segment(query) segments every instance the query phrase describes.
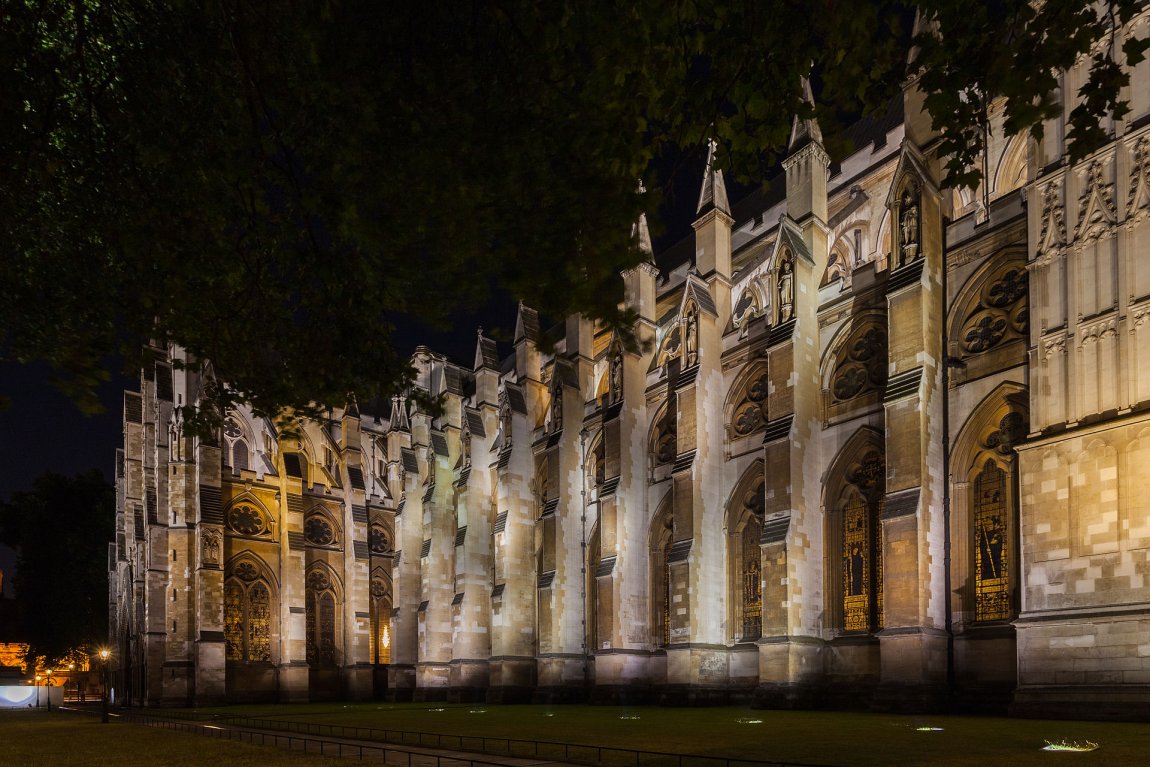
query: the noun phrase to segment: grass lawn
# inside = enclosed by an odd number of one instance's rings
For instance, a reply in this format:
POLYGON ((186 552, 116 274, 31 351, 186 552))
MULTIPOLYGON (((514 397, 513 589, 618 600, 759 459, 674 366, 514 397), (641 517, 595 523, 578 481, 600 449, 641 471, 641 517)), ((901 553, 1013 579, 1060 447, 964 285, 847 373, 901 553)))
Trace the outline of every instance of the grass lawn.
POLYGON ((255 746, 140 726, 115 723, 101 724, 98 718, 64 713, 0 710, 0 765, 7 767, 201 767, 287 767, 291 765, 347 765, 346 761, 292 752, 271 747, 255 746))
POLYGON ((691 708, 571 706, 522 706, 363 703, 280 706, 242 706, 198 710, 282 720, 472 736, 504 737, 620 747, 646 750, 859 767, 895 765, 1011 765, 1150 765, 1150 725, 967 717, 909 716, 832 712, 753 711, 741 707, 691 708), (1043 752, 1046 741, 1094 741, 1102 747, 1090 753, 1043 752), (918 727, 934 727, 942 730, 919 731, 918 727))

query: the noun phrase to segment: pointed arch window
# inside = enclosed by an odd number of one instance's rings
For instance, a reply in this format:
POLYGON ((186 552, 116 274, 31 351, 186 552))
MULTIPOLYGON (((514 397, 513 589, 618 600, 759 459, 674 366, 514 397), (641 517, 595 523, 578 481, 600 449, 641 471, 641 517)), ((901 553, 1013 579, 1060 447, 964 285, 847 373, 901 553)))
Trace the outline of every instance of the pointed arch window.
POLYGON ((749 641, 759 639, 762 635, 762 593, 760 545, 761 529, 757 520, 751 520, 744 528, 741 538, 742 558, 741 586, 742 638, 749 641))
POLYGON ((1007 473, 996 464, 993 459, 988 458, 974 482, 973 502, 974 506, 975 604, 975 621, 1005 620, 1010 619, 1008 521, 1009 507, 1007 501, 1008 488, 1007 473))
POLYGON ((225 652, 227 661, 258 662, 271 662, 271 590, 255 565, 250 562, 240 562, 225 583, 224 616, 225 652))
POLYGON ((338 664, 337 634, 336 629, 337 601, 335 587, 329 574, 322 569, 317 568, 308 574, 307 581, 306 610, 306 657, 308 664, 314 667, 330 667, 338 664))
POLYGON ((882 540, 880 523, 885 482, 885 468, 881 455, 874 453, 869 456, 848 476, 848 484, 843 493, 841 512, 841 553, 843 630, 849 632, 870 632, 883 629, 883 581, 882 540))
POLYGON ((237 417, 229 416, 224 420, 222 432, 223 436, 222 449, 224 464, 229 467, 236 473, 249 468, 249 443, 246 429, 237 417))
POLYGON ((391 655, 391 603, 388 585, 381 573, 372 579, 371 586, 371 618, 372 628, 370 654, 372 663, 379 665, 385 665, 390 663, 391 655))

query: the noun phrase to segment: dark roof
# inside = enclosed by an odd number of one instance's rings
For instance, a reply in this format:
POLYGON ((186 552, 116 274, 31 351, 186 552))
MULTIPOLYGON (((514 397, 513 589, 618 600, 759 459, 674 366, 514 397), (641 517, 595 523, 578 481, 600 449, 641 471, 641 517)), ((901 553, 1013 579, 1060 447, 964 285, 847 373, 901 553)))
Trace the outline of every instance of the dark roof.
POLYGON ((464 411, 469 431, 474 437, 486 437, 485 428, 482 416, 477 410, 470 408, 465 408, 464 411))

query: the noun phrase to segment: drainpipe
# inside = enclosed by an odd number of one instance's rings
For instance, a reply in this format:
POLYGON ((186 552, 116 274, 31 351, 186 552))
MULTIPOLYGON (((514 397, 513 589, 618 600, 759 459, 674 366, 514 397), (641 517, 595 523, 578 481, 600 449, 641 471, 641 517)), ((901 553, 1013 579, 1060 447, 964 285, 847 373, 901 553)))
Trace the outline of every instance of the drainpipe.
POLYGON ((590 687, 589 666, 590 662, 588 642, 587 589, 587 551, 588 547, 587 532, 587 504, 586 447, 588 432, 584 427, 580 432, 581 464, 580 468, 581 522, 581 571, 580 586, 582 658, 582 665, 583 681, 585 696, 589 696, 590 687))

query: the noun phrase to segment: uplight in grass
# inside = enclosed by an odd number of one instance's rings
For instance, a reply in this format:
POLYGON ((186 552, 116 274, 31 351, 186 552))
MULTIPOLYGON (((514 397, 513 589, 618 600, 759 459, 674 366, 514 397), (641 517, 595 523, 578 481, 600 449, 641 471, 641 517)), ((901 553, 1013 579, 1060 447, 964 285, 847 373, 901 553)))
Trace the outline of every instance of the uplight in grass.
POLYGON ((446 710, 443 708, 435 708, 433 709, 429 709, 429 711, 436 712, 442 712, 446 710))
POLYGON ((638 720, 642 718, 638 715, 623 715, 619 717, 622 720, 638 720))
POLYGON ((944 728, 938 727, 925 726, 921 726, 914 729, 917 731, 922 732, 928 732, 943 731, 944 728))
POLYGON ((1086 752, 1095 750, 1099 748, 1099 744, 1088 740, 1080 742, 1063 739, 1059 741, 1046 741, 1046 745, 1042 750, 1048 751, 1071 752, 1086 752))
POLYGON ((764 721, 760 719, 740 718, 736 720, 737 723, 746 724, 760 724, 764 721))
POLYGON ((480 714, 485 713, 488 711, 485 709, 473 709, 469 711, 469 713, 474 714, 480 714))
POLYGON ((553 717, 556 715, 552 712, 546 712, 542 714, 542 716, 547 717, 553 717))

